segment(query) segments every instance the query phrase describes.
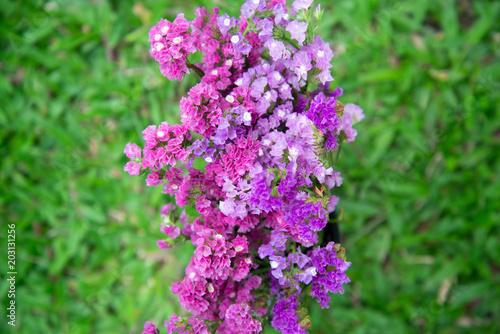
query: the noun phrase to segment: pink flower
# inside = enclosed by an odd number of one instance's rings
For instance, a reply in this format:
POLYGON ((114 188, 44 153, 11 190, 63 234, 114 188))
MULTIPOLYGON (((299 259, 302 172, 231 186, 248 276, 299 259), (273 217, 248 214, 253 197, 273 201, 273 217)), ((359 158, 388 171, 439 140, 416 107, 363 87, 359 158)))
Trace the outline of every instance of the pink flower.
POLYGON ((129 163, 128 161, 124 167, 124 171, 129 173, 132 176, 136 176, 140 174, 141 168, 141 164, 139 163, 135 163, 130 161, 129 163))
POLYGON ((173 23, 163 19, 149 31, 149 40, 151 43, 150 54, 155 60, 159 62, 161 73, 170 80, 176 79, 181 80, 189 70, 186 64, 187 56, 196 51, 195 43, 197 37, 189 32, 190 22, 185 19, 183 13, 177 15, 173 23))
POLYGON ((173 293, 179 297, 179 301, 182 307, 196 316, 202 314, 209 309, 210 302, 206 299, 208 292, 207 287, 207 283, 208 283, 205 279, 201 278, 195 281, 188 277, 185 277, 184 280, 178 283, 173 283, 171 289, 173 293))
POLYGON ((176 239, 180 234, 180 228, 174 225, 170 225, 162 224, 160 230, 161 232, 166 234, 168 236, 173 239, 176 239))
POLYGON ((124 152, 129 159, 140 158, 141 158, 141 155, 142 151, 140 147, 134 143, 128 143, 125 148, 124 151, 124 152))
POLYGON ((171 247, 170 243, 169 245, 165 240, 160 240, 162 239, 158 240, 157 239, 157 244, 160 249, 166 249, 171 247))
POLYGON ((146 183, 148 187, 154 187, 160 185, 164 183, 164 179, 160 178, 160 173, 158 172, 154 172, 153 170, 153 172, 149 174, 146 180, 146 183))

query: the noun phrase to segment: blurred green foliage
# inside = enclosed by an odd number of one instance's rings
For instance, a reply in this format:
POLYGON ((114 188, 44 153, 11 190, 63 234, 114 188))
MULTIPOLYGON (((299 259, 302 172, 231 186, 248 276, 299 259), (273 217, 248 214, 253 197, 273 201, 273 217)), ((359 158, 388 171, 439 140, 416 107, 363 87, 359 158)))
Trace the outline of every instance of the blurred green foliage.
MULTIPOLYGON (((354 262, 348 272, 352 282, 347 286, 345 295, 335 295, 330 309, 312 308, 313 333, 497 333, 500 329, 500 109, 500 3, 495 1, 443 0, 331 0, 321 2, 325 11, 320 34, 331 43, 336 55, 332 74, 346 91, 342 101, 360 104, 368 117, 359 125, 357 141, 343 148, 338 168, 345 179, 338 193, 345 218, 340 226, 349 261, 354 262)), ((6 249, 7 222, 16 223, 17 247, 17 326, 13 330, 6 325, 7 281, 0 281, 1 320, 0 332, 39 333, 139 333, 144 320, 155 320, 159 325, 180 307, 168 287, 180 278, 193 249, 188 245, 168 252, 157 249, 155 239, 159 237, 159 207, 169 200, 157 190, 147 189, 142 178, 130 178, 121 169, 126 160, 121 151, 128 141, 141 143, 141 129, 164 120, 178 122, 178 101, 197 78, 172 83, 163 78, 148 53, 147 31, 162 17, 172 19, 181 11, 191 20, 195 7, 218 5, 234 15, 240 3, 227 1, 69 1, 4 1, 0 2, 0 101, 0 209, 2 249, 6 249)), ((6 255, 1 257, 1 272, 7 272, 6 255)))

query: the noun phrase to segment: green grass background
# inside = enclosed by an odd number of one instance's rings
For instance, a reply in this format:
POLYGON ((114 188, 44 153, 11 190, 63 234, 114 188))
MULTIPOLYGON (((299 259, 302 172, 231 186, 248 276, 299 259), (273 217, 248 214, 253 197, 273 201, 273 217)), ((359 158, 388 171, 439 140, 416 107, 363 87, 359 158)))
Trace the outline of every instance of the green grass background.
MULTIPOLYGON (((499 1, 435 0, 331 0, 321 2, 325 12, 320 34, 331 43, 335 53, 332 75, 345 90, 344 102, 358 103, 368 116, 358 127, 357 141, 343 148, 339 165, 345 181, 338 193, 345 217, 340 226, 351 267, 345 295, 334 295, 330 310, 312 309, 313 333, 500 333, 500 109, 500 5, 499 1)), ((6 250, 7 222, 16 224, 17 247, 16 328, 6 326, 7 255, 0 255, 0 316, 0 333, 140 333, 143 322, 150 319, 160 324, 180 307, 169 289, 171 282, 179 279, 192 252, 191 246, 160 252, 155 243, 159 233, 159 207, 169 200, 156 189, 147 189, 142 178, 131 178, 121 170, 126 160, 122 152, 127 141, 141 143, 141 132, 147 125, 179 120, 178 102, 197 78, 192 77, 180 83, 165 80, 148 53, 147 30, 162 17, 172 19, 181 11, 191 20, 196 6, 213 7, 212 1, 157 0, 153 1, 0 1, 0 189, 1 249, 6 250)), ((241 2, 215 1, 223 10, 234 14, 241 2)))

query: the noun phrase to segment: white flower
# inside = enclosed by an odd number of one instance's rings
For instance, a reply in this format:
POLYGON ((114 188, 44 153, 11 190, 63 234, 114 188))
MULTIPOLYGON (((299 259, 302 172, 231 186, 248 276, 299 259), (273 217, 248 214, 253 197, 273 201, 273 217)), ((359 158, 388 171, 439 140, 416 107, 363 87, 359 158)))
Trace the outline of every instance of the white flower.
POLYGON ((290 156, 294 157, 298 156, 298 152, 297 148, 293 147, 289 147, 289 152, 290 156))
POLYGON ((155 46, 157 51, 160 51, 163 47, 164 49, 164 45, 161 43, 156 43, 155 46))
POLYGON ((251 121, 252 117, 250 112, 246 111, 245 113, 244 111, 243 117, 244 121, 251 121))
POLYGON ((234 34, 231 38, 231 42, 234 44, 238 43, 240 40, 239 36, 235 35, 234 34))
POLYGON ((307 70, 305 66, 306 65, 301 65, 299 69, 300 69, 300 74, 307 74, 307 70))

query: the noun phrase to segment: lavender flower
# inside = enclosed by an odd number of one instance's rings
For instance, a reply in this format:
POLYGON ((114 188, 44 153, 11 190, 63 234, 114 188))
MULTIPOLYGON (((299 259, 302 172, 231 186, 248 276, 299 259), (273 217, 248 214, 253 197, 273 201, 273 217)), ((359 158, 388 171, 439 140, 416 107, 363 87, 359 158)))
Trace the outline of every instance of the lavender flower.
POLYGON ((225 14, 217 18, 217 24, 223 36, 227 36, 226 35, 230 28, 234 27, 236 24, 236 20, 234 17, 230 17, 226 12, 225 14))
POLYGON ((300 46, 302 46, 304 41, 305 41, 308 24, 305 22, 300 22, 296 20, 290 22, 287 27, 286 30, 290 33, 292 38, 298 41, 300 46))
POLYGON ((313 0, 295 0, 292 4, 292 14, 294 14, 299 11, 303 9, 308 9, 313 2, 313 0))

